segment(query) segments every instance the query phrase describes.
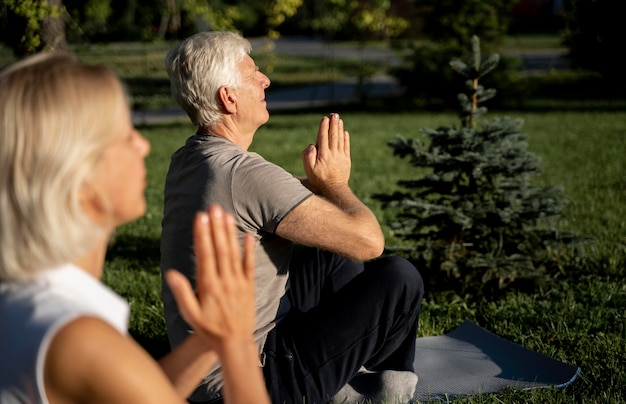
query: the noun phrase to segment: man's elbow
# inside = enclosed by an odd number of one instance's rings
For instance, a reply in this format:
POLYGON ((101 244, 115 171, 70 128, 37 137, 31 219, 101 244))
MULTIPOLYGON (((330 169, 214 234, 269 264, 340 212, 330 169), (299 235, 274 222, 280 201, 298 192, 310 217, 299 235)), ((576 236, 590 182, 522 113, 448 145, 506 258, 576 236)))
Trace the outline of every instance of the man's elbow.
POLYGON ((385 241, 384 236, 381 231, 376 232, 370 232, 364 235, 361 247, 358 252, 359 252, 359 257, 355 257, 360 261, 368 261, 377 258, 381 256, 384 250, 385 245, 385 241))

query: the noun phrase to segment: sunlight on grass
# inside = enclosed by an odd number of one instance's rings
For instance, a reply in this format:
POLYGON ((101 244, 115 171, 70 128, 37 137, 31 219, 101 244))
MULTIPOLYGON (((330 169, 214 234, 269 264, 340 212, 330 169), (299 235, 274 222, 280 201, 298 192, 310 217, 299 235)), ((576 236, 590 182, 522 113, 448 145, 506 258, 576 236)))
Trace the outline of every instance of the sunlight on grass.
MULTIPOLYGON (((574 259, 572 266, 562 276, 535 293, 511 292, 478 304, 468 297, 441 296, 424 302, 419 335, 440 335, 456 327, 465 319, 470 319, 503 337, 537 351, 583 368, 582 376, 568 389, 502 393, 474 397, 455 402, 477 403, 526 402, 566 403, 603 394, 619 401, 625 396, 613 387, 626 384, 626 372, 606 374, 606 369, 624 368, 626 329, 626 287, 623 280, 626 259, 625 204, 626 141, 622 112, 580 112, 522 113, 508 112, 507 115, 524 119, 522 130, 529 138, 529 150, 541 157, 543 172, 537 181, 563 186, 565 198, 570 201, 562 221, 563 228, 593 236, 583 256, 574 259)), ((130 300, 132 310, 131 333, 148 339, 143 344, 163 343, 164 327, 161 316, 158 240, 162 215, 162 191, 170 155, 195 131, 188 123, 139 128, 151 142, 152 150, 147 162, 149 170, 147 196, 149 206, 146 217, 120 228, 106 264, 104 280, 130 300)), ((370 206, 383 224, 388 244, 398 243, 385 225, 389 218, 372 196, 377 193, 394 191, 398 180, 413 178, 419 174, 408 163, 393 156, 387 143, 399 134, 408 137, 420 137, 420 128, 456 125, 458 119, 455 114, 397 113, 384 114, 348 112, 341 115, 351 135, 353 169, 350 182, 356 194, 370 206)), ((300 152, 313 141, 321 115, 317 114, 276 114, 257 133, 251 149, 296 174, 303 174, 300 152)), ((495 117, 502 114, 490 113, 485 118, 495 117)))

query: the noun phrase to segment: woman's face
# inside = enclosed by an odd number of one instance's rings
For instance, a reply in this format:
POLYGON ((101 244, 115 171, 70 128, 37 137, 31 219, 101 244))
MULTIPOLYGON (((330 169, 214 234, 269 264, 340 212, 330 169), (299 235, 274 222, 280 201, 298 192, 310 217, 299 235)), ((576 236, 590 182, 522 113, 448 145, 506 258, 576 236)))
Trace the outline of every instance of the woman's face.
POLYGON ((98 207, 99 215, 105 223, 114 227, 131 221, 143 215, 146 209, 146 203, 144 193, 146 185, 146 169, 144 160, 150 150, 150 144, 134 127, 132 123, 129 108, 120 95, 118 117, 113 134, 102 154, 95 168, 91 183, 105 198, 107 205, 98 207))

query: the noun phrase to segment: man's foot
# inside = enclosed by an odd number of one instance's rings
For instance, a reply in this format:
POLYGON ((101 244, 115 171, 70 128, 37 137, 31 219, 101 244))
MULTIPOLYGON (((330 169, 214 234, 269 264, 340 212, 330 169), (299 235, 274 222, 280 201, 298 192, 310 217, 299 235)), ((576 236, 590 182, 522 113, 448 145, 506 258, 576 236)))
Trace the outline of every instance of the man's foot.
POLYGON ((391 404, 400 403, 407 403, 411 401, 414 395, 418 380, 418 376, 414 372, 408 371, 398 371, 388 370, 376 372, 368 371, 362 368, 357 375, 334 396, 332 402, 337 404, 360 403, 366 402, 373 403, 387 403, 391 404))

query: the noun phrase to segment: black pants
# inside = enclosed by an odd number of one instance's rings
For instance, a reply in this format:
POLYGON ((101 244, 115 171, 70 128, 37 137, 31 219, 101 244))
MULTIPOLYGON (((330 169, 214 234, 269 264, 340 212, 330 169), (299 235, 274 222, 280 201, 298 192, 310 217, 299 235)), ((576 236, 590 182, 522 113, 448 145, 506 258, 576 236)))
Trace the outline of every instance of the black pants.
POLYGON ((416 337, 423 289, 423 281, 417 269, 405 259, 398 257, 387 257, 365 263, 352 262, 334 254, 315 249, 304 249, 295 257, 290 268, 289 296, 292 307, 290 312, 269 335, 264 350, 264 374, 268 390, 273 403, 297 403, 318 404, 326 402, 364 366, 369 370, 413 370, 416 337))

